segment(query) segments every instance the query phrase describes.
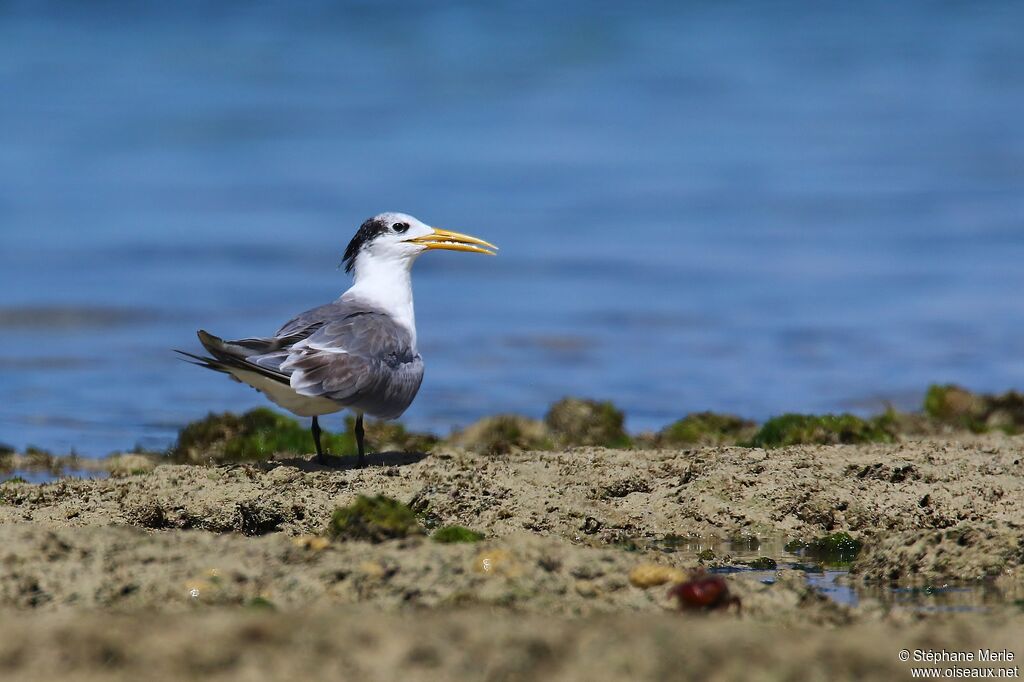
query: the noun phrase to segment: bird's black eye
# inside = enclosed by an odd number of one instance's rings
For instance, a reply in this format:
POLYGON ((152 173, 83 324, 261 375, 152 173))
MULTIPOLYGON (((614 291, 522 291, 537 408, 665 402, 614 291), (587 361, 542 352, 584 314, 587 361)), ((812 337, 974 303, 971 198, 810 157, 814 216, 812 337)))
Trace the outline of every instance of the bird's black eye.
POLYGON ((393 225, 393 230, 397 233, 401 234, 407 232, 410 226, 409 224, 404 222, 400 222, 393 225))

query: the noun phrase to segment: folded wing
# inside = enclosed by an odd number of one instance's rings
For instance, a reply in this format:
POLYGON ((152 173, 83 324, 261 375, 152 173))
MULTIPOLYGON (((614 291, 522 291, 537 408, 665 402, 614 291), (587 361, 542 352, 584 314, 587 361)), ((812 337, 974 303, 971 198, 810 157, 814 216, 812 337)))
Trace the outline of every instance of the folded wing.
POLYGON ((226 372, 264 392, 273 399, 283 383, 300 396, 315 399, 326 399, 380 418, 394 418, 401 415, 413 400, 422 381, 423 363, 412 342, 411 334, 384 312, 349 301, 340 301, 306 312, 285 324, 274 337, 224 341, 200 330, 199 338, 213 358, 192 357, 208 368, 226 372), (260 381, 255 383, 247 378, 252 371, 259 375, 260 381), (263 385, 268 379, 276 384, 271 392, 263 385))

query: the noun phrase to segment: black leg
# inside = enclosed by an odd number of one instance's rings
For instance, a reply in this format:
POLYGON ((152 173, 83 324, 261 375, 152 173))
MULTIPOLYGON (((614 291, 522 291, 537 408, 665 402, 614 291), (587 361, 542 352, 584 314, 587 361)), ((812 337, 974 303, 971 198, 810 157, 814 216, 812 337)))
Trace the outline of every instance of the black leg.
POLYGON ((314 416, 312 419, 312 424, 311 429, 316 449, 317 459, 318 463, 322 464, 326 464, 327 462, 326 458, 322 450, 321 443, 321 430, 318 421, 318 417, 314 416))
POLYGON ((357 467, 362 468, 365 463, 364 440, 363 415, 364 414, 360 413, 357 416, 355 426, 355 434, 357 442, 358 456, 357 467))

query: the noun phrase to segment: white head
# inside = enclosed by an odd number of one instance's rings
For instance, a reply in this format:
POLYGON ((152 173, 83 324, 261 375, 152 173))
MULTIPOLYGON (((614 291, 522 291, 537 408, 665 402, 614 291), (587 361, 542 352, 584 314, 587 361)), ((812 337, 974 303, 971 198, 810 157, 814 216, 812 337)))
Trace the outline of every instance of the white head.
POLYGON ((428 226, 411 215, 390 212, 380 214, 369 219, 362 224, 347 247, 344 257, 346 271, 353 272, 358 282, 362 271, 384 268, 408 272, 416 258, 427 250, 438 249, 462 251, 495 255, 496 246, 477 238, 428 226))
POLYGON ((443 249, 495 255, 496 247, 474 237, 431 227, 411 216, 400 213, 383 213, 364 222, 346 249, 344 260, 346 270, 354 275, 354 285, 341 297, 356 299, 373 304, 388 312, 396 322, 407 328, 415 345, 416 335, 411 280, 411 268, 417 257, 427 250, 443 249))

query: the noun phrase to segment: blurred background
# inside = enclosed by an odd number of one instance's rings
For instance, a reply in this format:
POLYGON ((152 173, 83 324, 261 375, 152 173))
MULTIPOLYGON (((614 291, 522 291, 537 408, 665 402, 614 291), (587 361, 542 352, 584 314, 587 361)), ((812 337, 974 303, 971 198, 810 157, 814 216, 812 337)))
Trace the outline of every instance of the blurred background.
POLYGON ((1024 3, 913 2, 823 3, 602 3, 579 2, 152 3, 0 2, 0 441, 97 456, 130 446, 166 447, 180 426, 211 411, 240 411, 265 402, 253 390, 175 360, 171 348, 196 349, 195 328, 231 337, 271 333, 293 313, 333 299, 350 284, 336 265, 361 221, 385 209, 409 212, 429 223, 481 236, 502 246, 500 258, 434 253, 418 261, 414 276, 420 345, 428 367, 423 389, 404 421, 442 433, 488 413, 515 412, 537 416, 564 394, 611 399, 627 412, 632 430, 656 428, 691 411, 713 409, 761 419, 784 411, 875 411, 887 402, 914 407, 929 382, 955 381, 983 391, 1020 386, 1024 372, 1024 3))

